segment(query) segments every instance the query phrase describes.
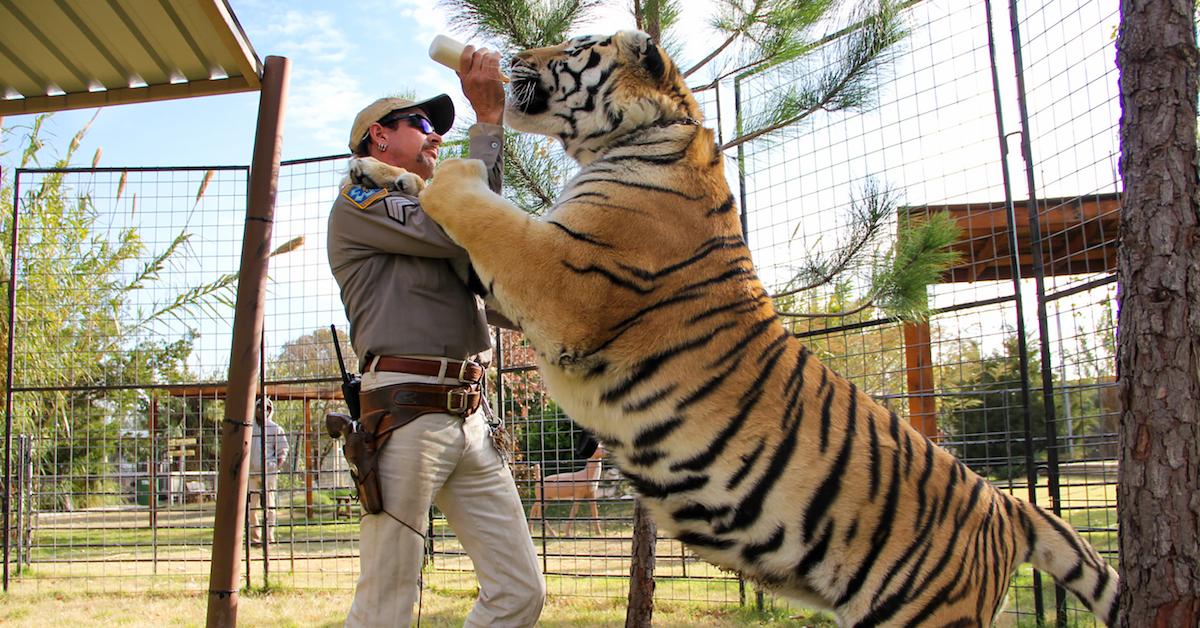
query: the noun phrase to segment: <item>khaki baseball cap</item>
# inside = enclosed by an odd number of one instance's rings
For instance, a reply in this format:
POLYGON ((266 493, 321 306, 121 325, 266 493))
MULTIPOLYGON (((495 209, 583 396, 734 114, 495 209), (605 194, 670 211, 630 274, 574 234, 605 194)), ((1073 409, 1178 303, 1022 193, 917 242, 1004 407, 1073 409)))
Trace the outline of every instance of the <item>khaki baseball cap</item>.
POLYGON ((395 97, 380 98, 361 110, 355 117, 348 144, 350 151, 354 153, 366 135, 371 125, 396 110, 420 107, 425 111, 438 134, 443 135, 449 131, 453 124, 455 114, 453 101, 445 93, 425 100, 416 101, 395 97))

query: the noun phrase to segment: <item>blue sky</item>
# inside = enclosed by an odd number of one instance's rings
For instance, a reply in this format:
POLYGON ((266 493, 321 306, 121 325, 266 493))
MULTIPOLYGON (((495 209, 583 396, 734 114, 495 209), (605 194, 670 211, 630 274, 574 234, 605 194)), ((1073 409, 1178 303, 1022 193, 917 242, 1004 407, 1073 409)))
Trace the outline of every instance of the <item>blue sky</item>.
MULTIPOLYGON (((283 159, 311 157, 347 152, 346 137, 353 114, 374 98, 407 90, 421 95, 448 92, 464 105, 456 75, 427 58, 427 48, 434 35, 444 32, 465 40, 446 25, 453 19, 432 1, 398 0, 356 0, 341 2, 322 0, 228 0, 261 60, 272 54, 290 58, 291 66, 283 149, 283 159)), ((102 148, 101 166, 196 165, 242 165, 250 162, 259 93, 250 93, 111 107, 100 110, 75 161, 80 165, 88 165, 97 146, 102 148)), ((56 113, 44 129, 53 146, 61 147, 97 113, 96 109, 56 113)), ((606 32, 632 26, 632 19, 622 9, 590 22, 588 32, 606 32)), ((29 125, 33 116, 11 116, 4 119, 5 128, 29 125)), ((7 137, 3 149, 11 151, 19 142, 19 137, 7 137)), ((13 154, 0 158, 0 168, 13 165, 13 154)))

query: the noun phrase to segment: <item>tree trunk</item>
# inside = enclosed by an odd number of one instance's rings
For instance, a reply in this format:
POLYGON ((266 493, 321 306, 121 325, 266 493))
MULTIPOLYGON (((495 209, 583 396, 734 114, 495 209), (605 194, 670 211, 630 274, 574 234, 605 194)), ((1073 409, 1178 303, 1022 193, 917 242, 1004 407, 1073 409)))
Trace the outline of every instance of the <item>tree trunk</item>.
POLYGON ((1197 127, 1198 55, 1193 22, 1193 0, 1122 0, 1117 60, 1120 70, 1123 203, 1118 269, 1118 385, 1122 404, 1118 498, 1120 531, 1121 626, 1197 626, 1200 621, 1200 297, 1200 227, 1198 223, 1197 127))
POLYGON ((635 501, 629 599, 625 627, 630 628, 642 628, 651 626, 653 613, 653 598, 655 586, 654 575, 656 539, 656 527, 639 500, 635 501))

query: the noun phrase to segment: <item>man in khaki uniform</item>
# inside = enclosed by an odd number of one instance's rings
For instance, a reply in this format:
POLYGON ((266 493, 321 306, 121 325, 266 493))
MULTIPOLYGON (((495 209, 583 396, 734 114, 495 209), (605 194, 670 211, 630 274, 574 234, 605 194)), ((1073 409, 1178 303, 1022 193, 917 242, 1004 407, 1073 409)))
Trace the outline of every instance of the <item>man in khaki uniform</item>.
MULTIPOLYGON (((391 431, 377 458, 383 511, 361 519, 360 576, 346 626, 409 626, 418 592, 429 506, 436 502, 473 562, 481 589, 465 626, 533 626, 540 614, 546 589, 513 478, 492 443, 489 427, 479 406, 482 369, 473 359, 492 351, 484 309, 463 278, 468 256, 422 211, 417 197, 350 184, 340 190, 329 217, 328 256, 351 325, 350 334, 362 373, 362 413, 386 413, 390 403, 412 402, 441 408, 421 414, 391 431)), ((395 98, 382 98, 363 109, 354 121, 348 146, 357 156, 369 156, 429 179, 444 135, 454 119, 453 102, 443 95, 418 102, 395 98)), ((476 112, 477 122, 469 130, 471 156, 489 165, 493 188, 499 190, 504 92, 498 77, 498 54, 466 48, 460 75, 464 94, 476 112)))

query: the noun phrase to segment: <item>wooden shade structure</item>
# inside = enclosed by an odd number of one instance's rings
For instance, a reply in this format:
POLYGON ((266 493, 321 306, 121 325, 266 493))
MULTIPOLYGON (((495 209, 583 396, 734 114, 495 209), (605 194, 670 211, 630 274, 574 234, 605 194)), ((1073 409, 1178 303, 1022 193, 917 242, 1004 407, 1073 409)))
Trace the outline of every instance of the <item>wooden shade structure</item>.
MULTIPOLYGON (((209 594, 208 626, 236 626, 238 548, 240 544, 247 471, 246 459, 258 365, 267 261, 274 212, 289 62, 283 57, 269 57, 261 63, 226 0, 0 0, 0 116, 26 114, 257 90, 261 92, 250 178, 234 323, 226 417, 222 425, 221 474, 226 480, 218 491, 209 594)), ((7 392, 5 467, 11 465, 11 380, 7 392)), ((3 586, 8 589, 10 544, 4 542, 3 586)), ((10 318, 15 298, 15 282, 10 282, 10 318)), ((9 334, 9 370, 11 375, 13 334, 9 334)), ((5 501, 4 524, 8 526, 11 508, 5 501)), ((14 212, 13 229, 15 243, 19 216, 14 212)))
MULTIPOLYGON (((1113 193, 1075 197, 1039 199, 1037 203, 1038 226, 1040 230, 1044 276, 1079 275, 1114 271, 1116 267, 1116 253, 1120 223, 1120 194, 1113 193)), ((1009 281, 1013 280, 1012 237, 1005 202, 912 207, 901 210, 909 216, 945 212, 954 220, 962 236, 950 248, 960 254, 959 262, 944 273, 942 283, 959 283, 985 281, 1009 281)), ((934 392, 933 364, 929 322, 904 324, 905 362, 910 422, 930 439, 938 437, 936 398, 934 392)), ((1033 238, 1029 202, 1014 202, 1014 221, 1019 277, 1032 279, 1037 271, 1033 263, 1033 238)))
MULTIPOLYGON (((275 402, 284 401, 293 401, 302 403, 304 421, 303 434, 305 469, 306 512, 310 518, 313 514, 313 490, 314 470, 317 466, 315 442, 318 437, 313 425, 312 408, 312 401, 343 400, 340 382, 327 384, 269 384, 265 386, 266 396, 275 402)), ((168 396, 186 399, 199 399, 224 401, 229 393, 225 384, 205 384, 203 385, 188 385, 170 386, 162 388, 168 396)))
POLYGON ((0 0, 0 116, 15 115, 259 90, 264 69, 226 0, 0 0))
MULTIPOLYGON (((1116 245, 1119 226, 1120 196, 1114 193, 1082 197, 1039 199, 1038 211, 1045 276, 1079 275, 1110 271, 1116 268, 1116 245)), ((1005 205, 1000 202, 982 205, 969 204, 930 206, 921 209, 933 213, 945 211, 954 219, 962 233, 962 238, 951 247, 960 254, 960 263, 949 270, 943 279, 945 283, 1005 280, 1012 280, 1011 250, 1005 205)), ((1015 202, 1016 240, 1022 248, 1019 252, 1020 277, 1034 277, 1030 215, 1028 202, 1015 202)))

